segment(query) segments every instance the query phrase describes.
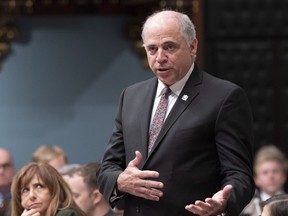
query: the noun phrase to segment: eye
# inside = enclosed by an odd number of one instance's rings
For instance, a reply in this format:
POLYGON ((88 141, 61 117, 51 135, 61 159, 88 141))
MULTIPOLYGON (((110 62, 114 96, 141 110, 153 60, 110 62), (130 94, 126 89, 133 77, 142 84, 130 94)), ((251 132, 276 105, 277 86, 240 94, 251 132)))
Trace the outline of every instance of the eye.
POLYGON ((79 194, 77 193, 73 193, 73 196, 75 199, 79 197, 79 194))
POLYGON ((151 55, 155 54, 157 52, 158 48, 155 46, 148 46, 147 49, 148 53, 151 55))
POLYGON ((25 194, 29 193, 29 189, 26 187, 25 187, 21 189, 21 194, 25 194))
POLYGON ((165 50, 169 52, 173 52, 177 49, 176 48, 175 44, 171 43, 167 43, 169 44, 164 44, 166 45, 162 48, 165 50))
POLYGON ((38 183, 35 188, 38 190, 45 188, 45 186, 43 184, 39 183, 38 183))

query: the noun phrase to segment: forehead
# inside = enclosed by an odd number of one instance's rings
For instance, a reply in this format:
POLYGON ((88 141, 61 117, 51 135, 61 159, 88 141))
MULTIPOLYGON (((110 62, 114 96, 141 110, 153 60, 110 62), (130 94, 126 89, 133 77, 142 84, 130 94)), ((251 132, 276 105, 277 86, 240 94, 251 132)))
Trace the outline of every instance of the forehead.
POLYGON ((31 175, 25 176, 22 180, 22 185, 25 186, 31 184, 33 184, 37 182, 38 184, 38 182, 42 182, 41 178, 36 174, 37 175, 31 175))
POLYGON ((0 150, 0 162, 1 164, 6 163, 11 163, 12 161, 11 155, 6 151, 4 150, 0 150))
POLYGON ((271 159, 270 160, 266 160, 259 163, 258 163, 256 167, 259 168, 275 167, 280 167, 283 165, 279 162, 281 161, 271 159))
POLYGON ((284 171, 285 168, 283 164, 278 161, 274 160, 269 160, 265 161, 260 162, 262 163, 256 164, 256 165, 254 169, 255 173, 262 173, 270 171, 284 171))
POLYGON ((77 189, 82 188, 83 190, 83 188, 87 189, 86 187, 86 183, 85 185, 84 180, 82 176, 76 175, 72 175, 74 176, 71 176, 65 179, 70 186, 72 190, 73 188, 77 190, 77 189))
POLYGON ((34 169, 31 173, 31 171, 26 173, 21 179, 21 187, 25 187, 31 184, 40 183, 44 184, 44 182, 37 172, 34 169))
POLYGON ((144 33, 144 42, 145 44, 154 43, 158 43, 163 41, 167 41, 171 40, 172 41, 180 39, 182 36, 180 31, 180 27, 177 20, 172 18, 168 18, 167 20, 159 20, 159 22, 154 18, 153 20, 149 21, 146 25, 144 33))

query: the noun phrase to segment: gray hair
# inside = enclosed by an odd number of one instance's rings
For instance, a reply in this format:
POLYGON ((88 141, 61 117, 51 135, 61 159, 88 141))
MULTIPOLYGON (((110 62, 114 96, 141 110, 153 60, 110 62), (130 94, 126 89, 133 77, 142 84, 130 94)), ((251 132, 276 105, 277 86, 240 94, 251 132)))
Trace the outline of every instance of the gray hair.
POLYGON ((195 40, 196 36, 196 32, 195 27, 193 23, 187 15, 182 13, 170 10, 164 10, 162 11, 153 13, 153 14, 148 17, 143 25, 142 29, 142 33, 141 35, 143 42, 144 40, 144 35, 147 24, 157 15, 162 13, 169 12, 173 12, 174 14, 174 16, 173 17, 178 20, 181 32, 188 45, 190 45, 194 38, 195 40))

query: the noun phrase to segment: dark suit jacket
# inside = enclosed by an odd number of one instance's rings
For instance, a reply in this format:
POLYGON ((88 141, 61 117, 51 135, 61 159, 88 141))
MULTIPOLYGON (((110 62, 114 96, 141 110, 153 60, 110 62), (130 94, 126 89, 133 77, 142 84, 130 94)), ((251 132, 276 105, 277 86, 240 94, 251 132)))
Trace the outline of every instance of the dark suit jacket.
POLYGON ((229 216, 238 216, 242 209, 251 199, 254 193, 254 184, 252 172, 252 158, 253 126, 251 110, 246 95, 242 89, 233 83, 216 78, 202 71, 195 67, 192 73, 165 122, 150 155, 148 155, 147 148, 150 118, 157 85, 157 77, 133 85, 124 90, 121 95, 119 107, 115 122, 115 128, 104 156, 102 166, 98 174, 99 178, 100 189, 107 200, 111 200, 118 176, 135 156, 135 151, 139 150, 143 155, 143 159, 139 169, 144 170, 157 170, 160 174, 159 181, 164 183, 163 196, 158 202, 146 200, 129 194, 125 194, 125 215, 164 216, 193 215, 185 209, 185 205, 193 203, 198 199, 202 200, 212 195, 228 184, 232 184, 234 188, 228 202, 228 207, 227 211, 229 216), (187 101, 182 99, 183 95, 188 95, 187 101))
POLYGON ((56 216, 85 216, 83 215, 82 214, 77 212, 76 210, 72 209, 63 209, 65 210, 61 210, 57 212, 56 216))

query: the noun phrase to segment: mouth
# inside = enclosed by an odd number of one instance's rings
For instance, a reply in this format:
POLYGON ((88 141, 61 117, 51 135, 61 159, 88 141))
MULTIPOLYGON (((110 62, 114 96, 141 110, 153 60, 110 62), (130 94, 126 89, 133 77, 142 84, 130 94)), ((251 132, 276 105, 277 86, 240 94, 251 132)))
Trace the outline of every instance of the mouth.
POLYGON ((170 69, 166 68, 157 68, 157 71, 160 73, 164 73, 168 71, 170 69))
POLYGON ((40 205, 40 203, 34 203, 30 205, 29 204, 29 209, 35 209, 39 207, 40 205))

